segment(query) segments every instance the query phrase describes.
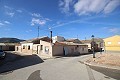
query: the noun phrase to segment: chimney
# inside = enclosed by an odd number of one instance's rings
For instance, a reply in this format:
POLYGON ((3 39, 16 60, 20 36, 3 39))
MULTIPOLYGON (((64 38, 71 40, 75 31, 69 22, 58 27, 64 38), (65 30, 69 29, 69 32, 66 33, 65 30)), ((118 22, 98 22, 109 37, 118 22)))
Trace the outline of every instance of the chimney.
POLYGON ((52 44, 52 31, 50 31, 50 41, 52 44))

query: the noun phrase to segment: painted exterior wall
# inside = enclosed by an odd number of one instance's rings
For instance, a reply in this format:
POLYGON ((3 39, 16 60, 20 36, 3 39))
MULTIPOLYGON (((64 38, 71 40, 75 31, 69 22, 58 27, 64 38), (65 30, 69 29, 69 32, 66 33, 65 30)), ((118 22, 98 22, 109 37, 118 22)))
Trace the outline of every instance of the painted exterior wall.
POLYGON ((33 43, 25 43, 21 44, 22 49, 21 47, 21 52, 28 53, 32 53, 33 49, 33 43), (29 46, 30 46, 30 47, 29 48, 29 46))
POLYGON ((21 46, 15 46, 15 51, 21 52, 21 46))
POLYGON ((52 51, 53 49, 52 53, 53 51, 52 56, 63 56, 64 55, 63 50, 63 46, 58 45, 54 45, 52 51))
POLYGON ((117 36, 114 36, 107 38, 104 39, 105 45, 105 50, 112 51, 120 51, 120 36, 119 35, 115 35, 117 36))
POLYGON ((80 53, 81 54, 89 53, 88 52, 88 46, 79 46, 78 50, 80 53))
POLYGON ((55 41, 61 42, 59 41, 64 41, 66 39, 64 37, 58 36, 54 36, 56 37, 52 37, 53 43, 57 42, 55 41))
POLYGON ((31 53, 35 54, 39 54, 40 50, 40 44, 33 44, 33 52, 31 53))
POLYGON ((91 49, 91 43, 83 43, 87 45, 88 45, 88 49, 91 49))
POLYGON ((73 45, 75 46, 71 45, 64 46, 60 45, 54 45, 53 48, 53 56, 62 55, 74 55, 81 54, 88 53, 88 46, 86 45, 87 46, 80 45, 76 46, 78 45, 73 45))
POLYGON ((51 43, 44 41, 40 40, 40 48, 39 52, 40 50, 39 54, 45 56, 52 57, 52 47, 51 43))

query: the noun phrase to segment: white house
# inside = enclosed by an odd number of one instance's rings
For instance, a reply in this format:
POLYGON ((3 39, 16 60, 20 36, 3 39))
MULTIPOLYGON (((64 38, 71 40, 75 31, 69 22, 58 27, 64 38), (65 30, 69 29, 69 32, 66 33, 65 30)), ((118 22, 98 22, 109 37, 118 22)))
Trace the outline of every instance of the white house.
POLYGON ((57 42, 65 41, 65 38, 60 36, 55 36, 53 37, 52 38, 54 44, 57 40, 57 42))

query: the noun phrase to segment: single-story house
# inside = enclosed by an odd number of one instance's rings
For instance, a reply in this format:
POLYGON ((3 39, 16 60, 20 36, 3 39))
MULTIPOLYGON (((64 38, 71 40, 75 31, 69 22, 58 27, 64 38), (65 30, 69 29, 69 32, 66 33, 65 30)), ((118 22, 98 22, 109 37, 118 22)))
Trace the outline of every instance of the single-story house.
POLYGON ((40 40, 40 43, 41 47, 39 51, 40 51, 39 54, 41 55, 53 57, 51 56, 59 56, 72 55, 76 55, 88 53, 88 46, 84 44, 80 44, 69 42, 60 42, 52 43, 40 40))
POLYGON ((88 46, 86 44, 82 44, 70 42, 62 41, 64 42, 58 42, 56 41, 55 43, 51 43, 50 39, 51 40, 49 37, 40 37, 42 38, 37 38, 21 42, 21 44, 16 46, 16 51, 20 51, 21 52, 26 53, 30 54, 29 53, 41 55, 50 57, 54 56, 58 56, 62 55, 60 56, 71 55, 75 55, 88 53, 88 46))
POLYGON ((40 45, 40 40, 46 41, 50 41, 50 38, 48 37, 43 37, 39 38, 36 38, 28 40, 22 42, 21 41, 19 45, 16 45, 15 50, 18 51, 25 53, 38 53, 38 49, 40 45))
POLYGON ((0 50, 7 51, 15 51, 15 43, 0 43, 0 50))

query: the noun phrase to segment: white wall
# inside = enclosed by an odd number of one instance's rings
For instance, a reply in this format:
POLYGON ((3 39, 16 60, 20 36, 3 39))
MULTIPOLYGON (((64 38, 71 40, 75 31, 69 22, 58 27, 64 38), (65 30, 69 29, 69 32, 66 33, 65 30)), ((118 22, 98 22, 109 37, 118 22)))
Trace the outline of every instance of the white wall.
POLYGON ((22 48, 21 47, 22 50, 21 51, 25 53, 32 53, 33 49, 33 43, 23 43, 21 44, 22 48), (30 46, 30 50, 28 50, 28 46, 30 46), (25 49, 23 49, 23 46, 25 46, 25 49))
POLYGON ((51 57, 52 57, 52 44, 48 42, 40 40, 40 45, 43 45, 43 50, 40 50, 40 55, 51 57), (47 50, 47 51, 46 52, 46 50, 47 50))
POLYGON ((15 46, 15 51, 21 52, 21 46, 15 46))
POLYGON ((55 41, 61 42, 59 41, 64 41, 66 39, 64 37, 56 36, 54 37, 52 37, 53 43, 57 42, 55 41))
POLYGON ((30 49, 34 48, 33 47, 33 43, 25 43, 21 44, 22 46, 23 49, 23 46, 30 46, 30 49))

